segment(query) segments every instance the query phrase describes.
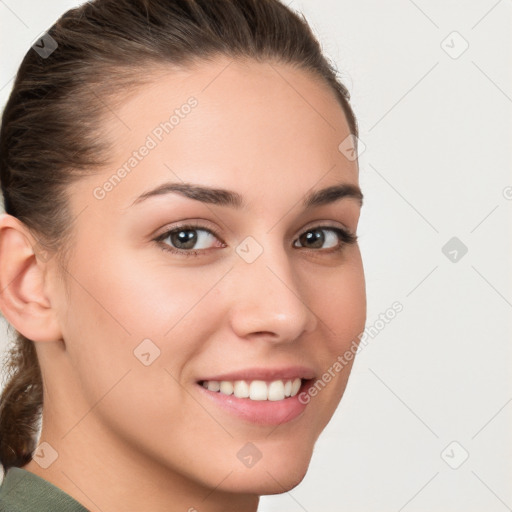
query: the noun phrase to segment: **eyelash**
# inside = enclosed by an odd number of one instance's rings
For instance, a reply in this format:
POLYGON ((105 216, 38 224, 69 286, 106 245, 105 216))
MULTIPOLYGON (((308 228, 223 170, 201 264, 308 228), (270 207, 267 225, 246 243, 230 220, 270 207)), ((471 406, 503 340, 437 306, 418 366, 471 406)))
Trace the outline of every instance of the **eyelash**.
MULTIPOLYGON (((177 249, 167 244, 163 243, 164 240, 174 233, 182 231, 204 231, 212 235, 220 241, 220 237, 212 230, 200 225, 186 224, 187 225, 178 226, 166 231, 154 239, 163 251, 188 257, 197 257, 210 249, 190 250, 177 249)), ((355 245, 358 241, 358 236, 342 228, 330 226, 319 225, 308 229, 299 235, 299 237, 309 232, 320 230, 326 230, 331 231, 337 234, 341 242, 337 247, 323 250, 321 249, 308 249, 310 250, 329 253, 335 252, 337 253, 342 251, 346 245, 355 245)))

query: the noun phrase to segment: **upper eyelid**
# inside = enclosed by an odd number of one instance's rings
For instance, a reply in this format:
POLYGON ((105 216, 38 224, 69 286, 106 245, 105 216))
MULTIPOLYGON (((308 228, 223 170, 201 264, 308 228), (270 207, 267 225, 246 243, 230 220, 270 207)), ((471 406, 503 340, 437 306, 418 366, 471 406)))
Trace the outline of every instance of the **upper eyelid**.
POLYGON ((167 227, 158 235, 156 235, 155 239, 160 239, 167 236, 171 233, 177 231, 181 229, 192 229, 206 231, 210 233, 214 236, 218 238, 221 236, 217 233, 215 229, 206 226, 201 224, 196 225, 193 221, 189 222, 184 221, 182 224, 175 226, 167 227))

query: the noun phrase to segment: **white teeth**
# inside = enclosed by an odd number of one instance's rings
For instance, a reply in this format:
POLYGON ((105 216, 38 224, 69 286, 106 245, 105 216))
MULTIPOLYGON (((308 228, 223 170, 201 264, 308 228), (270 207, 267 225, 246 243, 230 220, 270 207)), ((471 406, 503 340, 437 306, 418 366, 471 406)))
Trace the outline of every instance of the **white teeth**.
POLYGON ((273 381, 268 388, 268 400, 273 401, 283 400, 285 397, 284 389, 284 385, 283 381, 279 380, 280 381, 273 381))
POLYGON ((301 383, 300 379, 295 379, 292 384, 291 392, 291 396, 295 396, 298 392, 300 388, 301 384, 301 383))
POLYGON ((291 380, 276 380, 269 383, 259 380, 255 380, 250 382, 241 380, 237 381, 204 381, 202 386, 213 392, 219 392, 228 395, 233 395, 238 398, 247 398, 258 401, 266 400, 273 401, 278 401, 297 395, 303 381, 299 378, 291 380))
POLYGON ((213 391, 215 392, 220 390, 220 383, 217 381, 208 381, 207 384, 208 390, 213 391))
POLYGON ((234 386, 234 393, 235 397, 240 398, 248 398, 250 395, 249 385, 244 381, 235 381, 234 386))
POLYGON ((292 385, 292 381, 291 380, 287 380, 284 386, 284 393, 286 397, 287 397, 291 396, 292 385))
POLYGON ((232 382, 226 381, 221 381, 220 384, 220 392, 224 394, 229 395, 233 394, 233 388, 234 390, 233 384, 232 382))
POLYGON ((268 396, 268 388, 265 382, 256 380, 251 383, 249 388, 250 390, 250 400, 267 400, 268 396))

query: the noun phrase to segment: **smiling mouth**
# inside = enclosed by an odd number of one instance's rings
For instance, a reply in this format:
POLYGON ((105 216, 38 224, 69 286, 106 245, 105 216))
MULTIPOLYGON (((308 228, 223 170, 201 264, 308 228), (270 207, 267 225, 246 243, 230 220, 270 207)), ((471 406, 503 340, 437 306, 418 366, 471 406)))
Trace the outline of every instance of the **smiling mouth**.
POLYGON ((199 384, 210 391, 229 396, 231 395, 237 398, 248 399, 254 401, 282 401, 293 397, 297 395, 299 391, 309 379, 293 378, 295 379, 280 379, 271 381, 255 380, 218 381, 212 380, 207 380, 199 381, 199 384))

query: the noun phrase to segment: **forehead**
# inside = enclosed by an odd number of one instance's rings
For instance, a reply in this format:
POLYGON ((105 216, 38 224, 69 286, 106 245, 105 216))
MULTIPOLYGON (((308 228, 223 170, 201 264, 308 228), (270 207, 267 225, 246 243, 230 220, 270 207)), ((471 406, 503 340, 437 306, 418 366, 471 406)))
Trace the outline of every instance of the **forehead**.
POLYGON ((96 186, 121 169, 122 180, 109 192, 108 201, 118 207, 124 207, 133 201, 147 185, 167 181, 187 181, 240 190, 244 195, 252 192, 255 197, 286 182, 290 188, 305 192, 322 179, 325 186, 342 181, 357 184, 357 162, 348 160, 337 148, 350 133, 343 110, 331 88, 320 79, 303 70, 279 63, 219 58, 179 69, 155 68, 151 74, 151 80, 141 87, 116 109, 108 112, 102 128, 111 145, 110 162, 103 175, 93 177, 96 186))

